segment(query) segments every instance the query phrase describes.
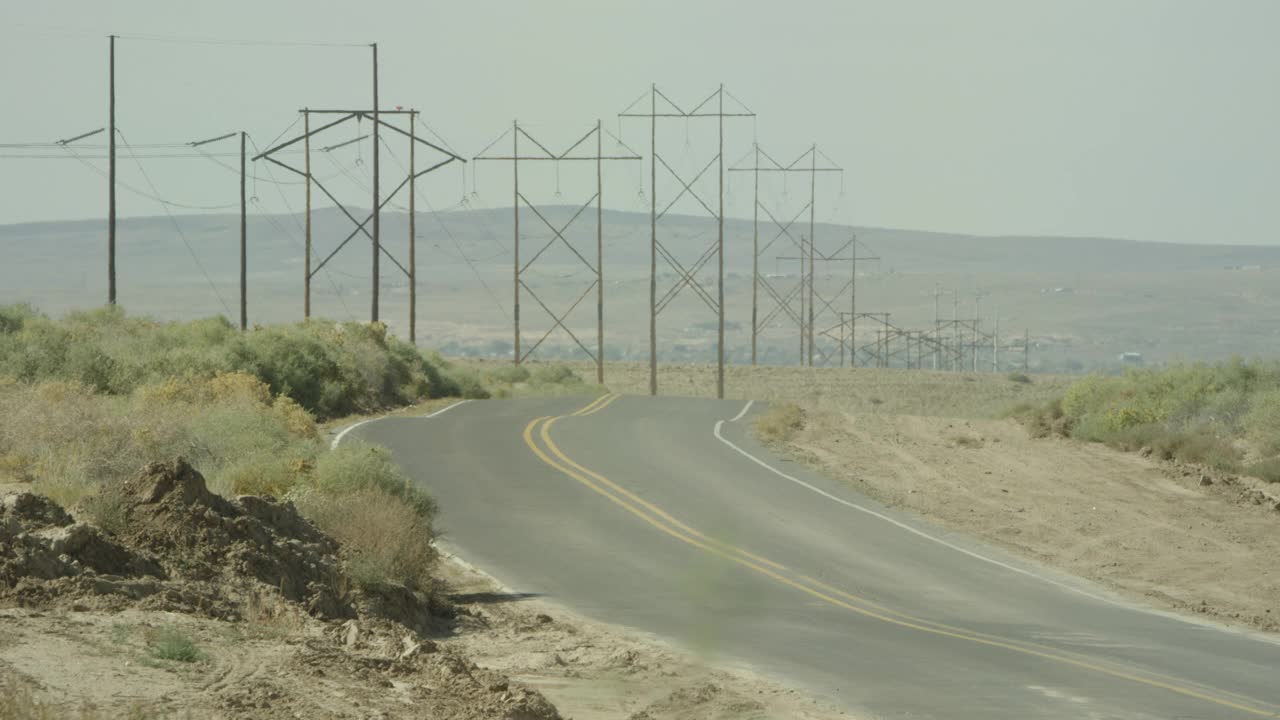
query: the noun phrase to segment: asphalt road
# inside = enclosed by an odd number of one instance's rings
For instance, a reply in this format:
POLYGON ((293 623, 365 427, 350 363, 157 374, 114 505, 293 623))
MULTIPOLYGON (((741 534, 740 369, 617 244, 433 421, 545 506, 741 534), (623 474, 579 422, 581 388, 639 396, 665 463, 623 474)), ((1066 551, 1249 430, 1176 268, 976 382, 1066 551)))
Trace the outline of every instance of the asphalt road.
POLYGON ((548 596, 590 617, 655 633, 722 660, 745 663, 871 718, 1052 718, 1201 719, 1280 717, 1280 644, 1273 639, 1133 606, 1084 581, 1065 576, 876 504, 848 487, 778 459, 750 439, 741 401, 606 396, 588 407, 590 398, 471 402, 429 418, 388 418, 356 427, 349 435, 387 446, 404 469, 439 500, 444 537, 460 556, 495 576, 511 590, 548 596))

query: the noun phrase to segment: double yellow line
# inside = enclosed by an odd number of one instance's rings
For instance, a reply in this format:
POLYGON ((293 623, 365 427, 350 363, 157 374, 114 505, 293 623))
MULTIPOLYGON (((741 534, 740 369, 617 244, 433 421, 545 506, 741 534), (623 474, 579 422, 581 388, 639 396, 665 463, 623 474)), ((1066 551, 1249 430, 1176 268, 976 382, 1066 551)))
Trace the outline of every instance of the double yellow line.
POLYGON ((590 415, 599 412, 618 399, 620 395, 613 393, 608 393, 601 396, 587 405, 572 413, 571 416, 578 417, 590 415))
POLYGON ((565 417, 583 417, 600 412, 619 398, 616 393, 601 397, 567 416, 543 416, 528 422, 523 432, 524 442, 543 463, 574 480, 668 536, 756 572, 777 582, 836 607, 900 627, 1002 649, 1099 673, 1115 678, 1168 691, 1259 717, 1280 718, 1280 713, 1254 706, 1257 701, 1239 696, 1239 700, 1227 698, 1222 691, 1197 689, 1176 678, 1147 673, 1139 674, 1128 669, 1101 664, 1097 661, 1069 655, 1057 649, 963 629, 913 617, 844 591, 806 575, 795 573, 782 564, 706 535, 602 475, 579 464, 562 451, 551 437, 551 428, 565 417))

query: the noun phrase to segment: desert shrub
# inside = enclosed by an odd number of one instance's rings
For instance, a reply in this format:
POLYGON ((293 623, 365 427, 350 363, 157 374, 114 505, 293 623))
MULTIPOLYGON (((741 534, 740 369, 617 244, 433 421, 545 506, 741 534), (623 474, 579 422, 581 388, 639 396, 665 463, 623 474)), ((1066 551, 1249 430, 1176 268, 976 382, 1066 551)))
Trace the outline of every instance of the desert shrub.
POLYGON ((306 411, 286 399, 272 399, 263 382, 245 374, 225 374, 201 381, 145 386, 126 397, 107 395, 81 383, 60 381, 0 385, 0 467, 15 478, 35 482, 39 491, 69 507, 95 494, 99 488, 121 482, 149 461, 182 455, 204 474, 213 488, 223 493, 287 492, 291 464, 310 462, 321 449, 313 420, 306 411))
POLYGON ((26 322, 39 316, 31 305, 24 303, 4 306, 0 306, 0 334, 6 334, 20 330, 26 322))
POLYGON ((1269 483, 1280 483, 1280 458, 1273 458, 1253 463, 1244 468, 1243 471, 1247 474, 1269 483))
POLYGON ((329 494, 314 488, 297 493, 294 498, 299 508, 319 527, 341 542, 349 576, 358 584, 366 585, 395 582, 415 590, 427 589, 437 557, 432 541, 434 536, 430 517, 419 512, 400 495, 389 493, 380 487, 364 486, 347 493, 329 494))
POLYGON ((582 380, 569 366, 560 364, 537 366, 531 373, 530 382, 536 385, 570 385, 581 384, 582 380))
POLYGON ((1258 393, 1249 404, 1249 408, 1242 420, 1246 437, 1258 452, 1267 456, 1280 455, 1280 388, 1258 393))
POLYGON ((435 534, 433 523, 438 508, 431 497, 411 484, 393 463, 386 449, 351 441, 320 457, 305 482, 290 495, 304 514, 342 543, 350 574, 359 584, 397 582, 413 589, 426 589, 437 555, 433 545, 435 534))
POLYGON ((309 483, 322 494, 333 496, 350 495, 363 490, 376 489, 390 496, 399 498, 428 520, 433 519, 437 509, 433 499, 424 492, 410 483, 407 478, 392 461, 387 449, 357 441, 349 441, 317 458, 309 483))
POLYGON ((28 382, 51 380, 75 381, 104 394, 127 395, 145 385, 159 385, 171 379, 186 382, 239 371, 263 381, 272 396, 285 395, 317 417, 326 418, 381 409, 447 395, 486 396, 482 383, 474 377, 456 378, 445 362, 387 334, 385 325, 315 321, 262 327, 243 334, 222 317, 186 322, 161 322, 129 316, 115 307, 72 313, 57 320, 38 315, 27 305, 0 306, 0 366, 6 374, 28 382))
POLYGON ((965 449, 977 449, 983 447, 984 443, 981 438, 966 434, 957 434, 949 438, 949 443, 954 447, 965 449))
POLYGON ((491 382, 512 384, 530 381, 531 374, 527 367, 522 365, 504 365, 497 367, 488 369, 485 373, 486 379, 491 382))
MULTIPOLYGON (((1156 370, 1132 370, 1114 377, 1090 376, 1069 386, 1056 406, 1019 413, 1033 435, 1047 435, 1057 426, 1075 438, 1132 450, 1148 448, 1159 458, 1199 463, 1229 471, 1239 471, 1247 454, 1268 458, 1280 454, 1280 364, 1234 360, 1216 365, 1199 363, 1156 370), (1243 451, 1237 440, 1246 439, 1251 452, 1243 451)), ((1254 462, 1264 472, 1270 468, 1264 463, 1254 462)))
POLYGON ((157 628, 151 635, 148 645, 149 654, 156 659, 184 662, 192 662, 203 659, 205 656, 190 637, 176 628, 169 626, 157 628))
POLYGON ((775 443, 785 442, 793 438, 797 432, 804 427, 804 417, 802 408, 794 403, 784 402, 770 404, 766 410, 757 417, 754 422, 754 428, 758 436, 766 442, 775 443))

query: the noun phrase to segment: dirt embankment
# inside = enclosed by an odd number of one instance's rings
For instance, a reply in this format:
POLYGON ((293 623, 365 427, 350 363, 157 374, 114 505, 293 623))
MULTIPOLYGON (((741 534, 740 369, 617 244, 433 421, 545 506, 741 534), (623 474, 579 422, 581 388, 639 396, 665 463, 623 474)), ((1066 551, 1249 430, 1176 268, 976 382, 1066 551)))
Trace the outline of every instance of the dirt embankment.
POLYGON ((504 591, 489 579, 457 563, 444 564, 440 590, 429 598, 397 586, 355 587, 345 576, 340 546, 297 514, 291 504, 251 496, 228 500, 209 492, 199 474, 182 462, 150 466, 124 487, 110 507, 95 511, 114 531, 78 520, 46 498, 23 491, 0 495, 0 719, 141 717, 220 718, 421 718, 519 720, 655 720, 782 717, 833 720, 846 714, 740 668, 734 670, 649 637, 579 618, 553 603, 504 591))
POLYGON ((27 492, 5 496, 0 507, 0 609, 0 682, 9 705, 30 707, 29 716, 118 716, 130 711, 191 717, 320 718, 398 716, 550 720, 561 716, 541 694, 478 665, 432 638, 447 633, 453 621, 446 605, 396 586, 355 588, 344 575, 338 545, 298 515, 291 504, 249 496, 230 501, 208 492, 202 477, 184 462, 150 465, 111 498, 112 507, 98 515, 111 518, 115 533, 78 521, 47 499, 27 492))
POLYGON ((1274 493, 1251 480, 1189 466, 1168 464, 1102 446, 1061 439, 1033 439, 1015 421, 943 418, 881 413, 807 412, 804 427, 784 447, 799 460, 890 505, 911 510, 934 521, 1102 583, 1154 605, 1272 631, 1280 631, 1280 514, 1274 493))

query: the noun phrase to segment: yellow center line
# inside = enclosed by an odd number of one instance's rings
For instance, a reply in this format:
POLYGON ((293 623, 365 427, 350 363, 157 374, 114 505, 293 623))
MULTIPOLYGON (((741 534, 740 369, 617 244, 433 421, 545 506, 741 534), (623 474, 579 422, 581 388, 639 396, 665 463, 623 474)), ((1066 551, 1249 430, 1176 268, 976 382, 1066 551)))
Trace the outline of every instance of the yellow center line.
POLYGON ((609 400, 612 396, 612 394, 607 393, 596 398, 587 405, 570 414, 574 416, 579 416, 586 413, 599 404, 609 400))
POLYGON ((611 481, 607 478, 578 464, 561 451, 550 437, 549 432, 551 425, 560 418, 551 418, 543 425, 540 435, 544 443, 556 457, 574 469, 603 484, 643 507, 652 513, 685 532, 703 541, 717 546, 726 551, 736 553, 779 570, 788 570, 785 566, 754 554, 746 550, 709 537, 682 522, 658 507, 611 481))
POLYGON ((611 394, 606 401, 589 410, 577 414, 579 417, 591 415, 601 411, 606 408, 621 396, 617 394, 611 394))
POLYGON ((1071 666, 1171 692, 1261 717, 1280 717, 1276 713, 1203 692, 1175 681, 1167 682, 1051 652, 1015 644, 1011 641, 957 629, 949 629, 893 611, 804 576, 816 588, 780 574, 765 565, 785 570, 783 566, 726 543, 711 539, 677 520, 656 506, 635 496, 598 473, 589 470, 572 460, 551 440, 550 429, 560 417, 543 416, 532 421, 524 428, 523 441, 543 463, 573 479, 664 533, 683 542, 755 571, 780 583, 837 607, 896 626, 998 648, 1071 666), (636 502, 649 512, 612 493, 601 484, 636 502), (534 431, 539 424, 538 436, 546 447, 546 452, 535 442, 534 431), (671 527, 652 515, 676 526, 671 527), (854 602, 842 601, 841 596, 854 602), (863 603, 871 608, 852 603, 863 603))

